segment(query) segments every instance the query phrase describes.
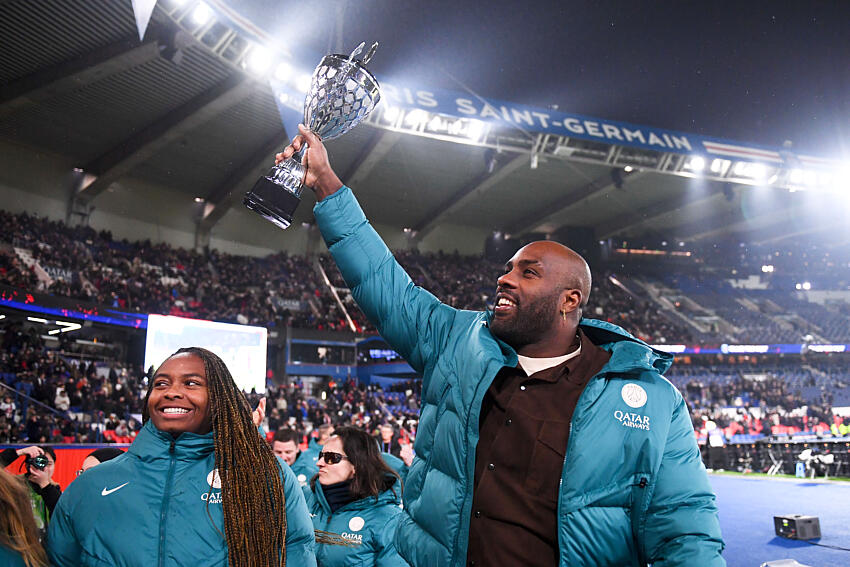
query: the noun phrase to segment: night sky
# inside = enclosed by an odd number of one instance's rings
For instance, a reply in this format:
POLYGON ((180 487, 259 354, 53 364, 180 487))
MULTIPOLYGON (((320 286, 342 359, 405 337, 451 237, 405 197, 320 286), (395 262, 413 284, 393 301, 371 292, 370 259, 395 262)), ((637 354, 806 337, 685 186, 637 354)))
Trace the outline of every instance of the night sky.
POLYGON ((545 108, 555 106, 561 111, 771 146, 792 140, 794 151, 850 160, 850 1, 691 1, 646 2, 630 1, 490 2, 313 0, 309 2, 270 0, 228 0, 230 4, 288 46, 307 71, 315 65, 317 55, 338 50, 339 39, 346 54, 361 41, 382 43, 370 67, 377 77, 427 88, 474 92, 481 96, 545 108))

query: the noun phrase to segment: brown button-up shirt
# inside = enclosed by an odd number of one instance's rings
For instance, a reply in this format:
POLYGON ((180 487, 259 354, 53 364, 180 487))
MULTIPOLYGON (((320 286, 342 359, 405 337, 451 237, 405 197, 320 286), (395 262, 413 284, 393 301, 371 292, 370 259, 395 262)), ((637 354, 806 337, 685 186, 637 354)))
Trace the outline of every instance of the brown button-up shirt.
POLYGON ((579 331, 581 354, 563 363, 528 376, 519 368, 502 367, 484 397, 480 418, 480 435, 476 453, 473 500, 468 549, 468 565, 478 567, 503 566, 555 566, 558 562, 557 500, 570 430, 570 422, 579 397, 590 378, 601 370, 611 355, 593 343, 579 331))

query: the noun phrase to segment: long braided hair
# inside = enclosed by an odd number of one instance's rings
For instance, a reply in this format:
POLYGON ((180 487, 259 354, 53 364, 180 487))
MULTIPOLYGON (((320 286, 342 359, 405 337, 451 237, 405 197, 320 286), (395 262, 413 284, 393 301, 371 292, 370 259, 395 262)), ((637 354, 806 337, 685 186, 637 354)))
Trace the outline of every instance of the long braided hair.
POLYGON ((4 469, 0 467, 0 547, 4 547, 19 553, 27 567, 40 567, 48 565, 46 554, 39 541, 38 530, 36 526, 26 487, 20 479, 9 474, 4 469))
MULTIPOLYGON (((180 348, 171 357, 185 353, 195 355, 204 362, 214 440, 215 465, 221 480, 225 537, 228 548, 228 563, 230 567, 285 567, 285 547, 286 521, 284 488, 277 459, 266 442, 261 439, 252 421, 252 414, 248 401, 236 385, 226 365, 216 354, 199 347, 180 348)), ((151 381, 144 404, 144 420, 148 419, 148 402, 154 381, 151 381)))

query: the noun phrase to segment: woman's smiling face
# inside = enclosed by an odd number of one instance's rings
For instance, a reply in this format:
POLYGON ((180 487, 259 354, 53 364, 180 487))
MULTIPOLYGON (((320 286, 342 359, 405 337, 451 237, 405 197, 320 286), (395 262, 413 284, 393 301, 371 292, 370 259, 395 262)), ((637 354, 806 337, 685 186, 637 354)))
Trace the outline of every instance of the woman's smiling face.
POLYGON ((181 353, 168 359, 162 364, 154 377, 151 391, 148 402, 148 411, 154 426, 161 431, 170 433, 176 437, 185 432, 204 434, 211 430, 210 404, 204 363, 202 359, 192 353, 181 353))

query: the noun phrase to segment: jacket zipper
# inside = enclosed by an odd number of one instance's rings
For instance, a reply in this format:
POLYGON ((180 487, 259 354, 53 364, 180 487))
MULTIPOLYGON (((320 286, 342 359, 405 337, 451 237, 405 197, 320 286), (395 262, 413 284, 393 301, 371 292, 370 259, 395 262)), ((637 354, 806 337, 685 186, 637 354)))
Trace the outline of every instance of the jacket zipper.
POLYGON ((573 425, 576 420, 582 399, 586 393, 588 388, 596 379, 600 379, 602 371, 591 378, 581 393, 575 407, 569 426, 569 437, 564 459, 562 466, 561 476, 559 482, 558 499, 556 509, 556 521, 558 528, 558 560, 560 565, 561 542, 560 531, 561 504, 563 488, 564 474, 570 454, 571 449, 574 444, 573 425))
POLYGON ((640 519, 645 497, 645 490, 649 480, 645 477, 641 477, 636 487, 641 490, 634 505, 632 511, 632 517, 631 519, 633 535, 639 562, 641 566, 647 565, 647 563, 640 536, 640 519))
POLYGON ((166 480, 160 519, 159 534, 158 566, 162 567, 164 563, 165 529, 165 523, 167 515, 170 493, 170 486, 172 481, 175 462, 175 445, 176 441, 172 440, 169 448, 170 462, 166 480))

